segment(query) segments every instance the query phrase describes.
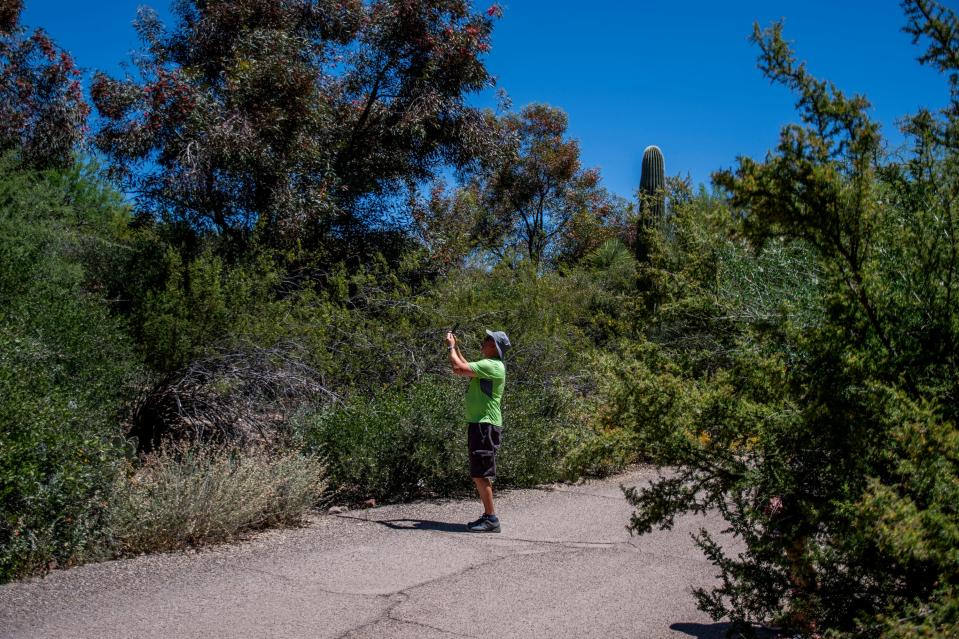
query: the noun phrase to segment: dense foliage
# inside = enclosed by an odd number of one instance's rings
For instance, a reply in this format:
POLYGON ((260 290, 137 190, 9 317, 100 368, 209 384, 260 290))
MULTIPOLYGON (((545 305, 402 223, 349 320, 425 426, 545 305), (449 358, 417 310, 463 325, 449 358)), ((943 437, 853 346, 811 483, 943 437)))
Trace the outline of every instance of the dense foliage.
POLYGON ((112 191, 77 170, 43 173, 21 169, 10 153, 0 160, 0 354, 0 578, 20 574, 47 564, 69 564, 76 554, 82 554, 96 533, 112 481, 125 447, 120 419, 122 410, 136 390, 133 383, 140 364, 120 319, 113 317, 90 280, 89 256, 121 250, 112 242, 116 228, 126 223, 127 211, 112 191))
MULTIPOLYGON (((727 556, 721 541, 703 532, 698 543, 723 572, 721 586, 697 593, 701 606, 718 619, 728 615, 747 633, 753 623, 773 624, 810 636, 830 633, 854 636, 946 636, 957 624, 959 437, 956 427, 956 342, 959 325, 956 205, 956 98, 941 115, 922 111, 904 123, 914 145, 906 162, 884 158, 878 127, 867 116, 868 102, 812 77, 784 42, 779 25, 755 33, 763 72, 797 92, 801 123, 784 128, 778 148, 762 163, 744 157, 736 170, 717 173, 715 180, 729 196, 731 234, 709 247, 726 253, 720 262, 705 259, 706 272, 687 270, 704 259, 689 252, 683 273, 668 264, 669 250, 651 261, 682 277, 680 288, 659 282, 650 289, 661 298, 649 342, 624 360, 632 373, 613 393, 616 419, 628 418, 651 460, 678 470, 647 488, 627 492, 637 510, 630 525, 639 532, 670 525, 677 513, 718 508, 748 549, 743 555, 727 556), (753 273, 735 275, 743 259, 753 273), (754 290, 738 292, 744 281, 754 290)), ((909 30, 935 42, 925 59, 955 74, 959 23, 953 13, 924 2, 908 2, 909 30)), ((688 209, 678 210, 679 244, 689 235, 688 209)))
POLYGON ((360 239, 353 237, 373 221, 363 212, 409 185, 430 178, 442 162, 463 167, 474 161, 488 135, 483 115, 465 104, 465 96, 492 83, 479 56, 489 49, 489 37, 498 8, 476 15, 464 0, 345 2, 329 0, 223 0, 174 3, 176 25, 166 31, 153 11, 142 9, 136 23, 147 53, 137 58, 140 78, 114 79, 98 73, 91 88, 94 102, 105 123, 96 136, 97 146, 113 160, 112 168, 127 187, 136 191, 141 208, 165 219, 184 221, 195 229, 215 231, 242 244, 254 236, 272 246, 328 254, 335 239, 355 247, 360 239))

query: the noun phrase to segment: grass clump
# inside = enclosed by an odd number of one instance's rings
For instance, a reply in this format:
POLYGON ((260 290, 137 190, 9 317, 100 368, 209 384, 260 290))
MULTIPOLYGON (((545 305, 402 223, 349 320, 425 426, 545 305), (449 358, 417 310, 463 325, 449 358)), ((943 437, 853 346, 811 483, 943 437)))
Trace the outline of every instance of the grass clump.
POLYGON ((106 528, 118 554, 168 550, 235 539, 243 533, 272 526, 298 523, 307 511, 316 505, 326 485, 323 465, 316 457, 294 452, 247 451, 202 445, 169 444, 149 455, 139 467, 122 474, 113 486, 106 528))

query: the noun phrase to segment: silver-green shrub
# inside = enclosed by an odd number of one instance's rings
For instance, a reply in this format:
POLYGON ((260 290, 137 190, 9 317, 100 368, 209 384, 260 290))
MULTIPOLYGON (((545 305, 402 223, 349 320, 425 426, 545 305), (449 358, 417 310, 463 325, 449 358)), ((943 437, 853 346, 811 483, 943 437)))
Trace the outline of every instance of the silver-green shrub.
POLYGON ((112 489, 106 521, 106 531, 116 552, 120 554, 166 550, 234 539, 246 532, 271 526, 295 524, 317 504, 326 485, 324 467, 316 457, 293 451, 276 452, 233 449, 202 445, 168 444, 151 454, 138 467, 130 466, 119 476, 112 489))

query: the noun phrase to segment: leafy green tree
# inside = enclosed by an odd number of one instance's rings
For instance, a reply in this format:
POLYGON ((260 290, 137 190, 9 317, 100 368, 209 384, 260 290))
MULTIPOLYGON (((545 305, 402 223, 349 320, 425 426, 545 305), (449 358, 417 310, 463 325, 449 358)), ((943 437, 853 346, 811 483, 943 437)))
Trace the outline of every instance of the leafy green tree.
POLYGON ((601 220, 611 215, 615 208, 609 195, 601 186, 599 170, 581 168, 578 141, 566 139, 568 118, 562 110, 543 104, 531 104, 516 114, 509 114, 499 119, 499 135, 506 150, 485 166, 473 179, 473 186, 487 212, 487 235, 491 241, 489 248, 501 256, 516 248, 535 265, 554 257, 561 239, 576 225, 578 229, 590 225, 580 218, 586 216, 601 220))
POLYGON ((412 233, 428 252, 428 262, 439 272, 448 272, 453 269, 463 267, 470 256, 487 244, 487 233, 489 229, 484 228, 484 222, 487 218, 481 204, 476 186, 470 186, 449 190, 444 182, 438 180, 433 183, 428 198, 412 197, 410 205, 410 213, 413 221, 412 233))
MULTIPOLYGON (((703 532, 697 541, 723 574, 720 586, 696 593, 701 607, 718 619, 728 615, 746 633, 753 623, 774 624, 806 636, 947 636, 957 628, 957 486, 959 482, 956 345, 959 327, 956 195, 959 190, 955 143, 956 99, 941 113, 921 112, 905 122, 915 146, 907 162, 889 162, 883 155, 878 126, 868 118, 866 98, 846 96, 830 83, 815 79, 794 57, 778 25, 754 32, 764 74, 796 92, 801 123, 784 127, 778 147, 763 163, 742 157, 736 170, 717 173, 713 179, 727 191, 738 234, 756 251, 756 263, 771 256, 781 265, 790 253, 803 255, 814 298, 809 298, 798 281, 788 285, 778 313, 752 317, 736 283, 774 282, 765 267, 749 277, 721 280, 715 295, 703 297, 685 283, 669 285, 673 298, 655 311, 651 343, 639 348, 622 374, 617 416, 634 424, 640 447, 654 462, 679 469, 647 488, 627 491, 637 510, 630 525, 638 532, 671 525, 678 513, 718 509, 745 543, 745 553, 731 557, 720 541, 703 532), (676 322, 695 314, 701 317, 743 317, 745 330, 722 332, 725 322, 706 322, 700 334, 717 337, 676 359, 676 322), (697 358, 696 350, 723 357, 697 358)), ((908 31, 934 42, 923 59, 956 76, 958 21, 954 13, 931 2, 907 1, 908 31)), ((706 271, 686 271, 693 282, 706 282, 720 263, 706 261, 706 271)))
POLYGON ((500 9, 495 4, 485 13, 472 13, 466 0, 378 0, 373 2, 321 0, 220 0, 175 3, 176 26, 167 32, 153 10, 142 9, 135 24, 147 50, 137 58, 140 78, 115 79, 97 73, 90 91, 104 123, 94 139, 128 189, 136 193, 141 207, 155 216, 185 222, 198 231, 214 231, 244 244, 256 234, 272 246, 320 249, 322 242, 363 232, 365 221, 379 221, 371 201, 400 191, 408 181, 427 180, 441 163, 463 166, 473 161, 486 135, 480 113, 465 104, 466 94, 487 87, 492 81, 481 60, 500 9))

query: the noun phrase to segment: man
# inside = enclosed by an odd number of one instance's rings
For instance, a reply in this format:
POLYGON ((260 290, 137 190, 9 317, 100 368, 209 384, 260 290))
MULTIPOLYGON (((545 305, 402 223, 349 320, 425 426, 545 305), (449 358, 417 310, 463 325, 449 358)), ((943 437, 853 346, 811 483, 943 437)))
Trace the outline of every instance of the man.
POLYGON ((468 439, 470 474, 475 484, 484 509, 483 515, 477 520, 467 524, 467 529, 473 532, 500 532, 501 527, 494 508, 492 486, 496 473, 496 453, 500 445, 502 424, 501 403, 505 381, 504 353, 511 345, 505 332, 486 330, 486 336, 482 344, 483 359, 468 363, 459 351, 455 335, 449 331, 446 336, 453 373, 471 378, 466 397, 466 414, 468 425, 468 439))

